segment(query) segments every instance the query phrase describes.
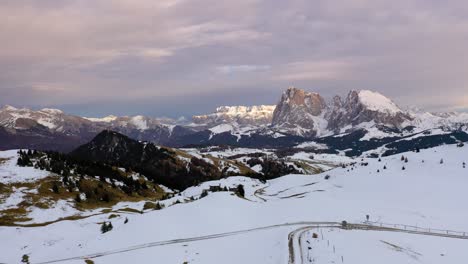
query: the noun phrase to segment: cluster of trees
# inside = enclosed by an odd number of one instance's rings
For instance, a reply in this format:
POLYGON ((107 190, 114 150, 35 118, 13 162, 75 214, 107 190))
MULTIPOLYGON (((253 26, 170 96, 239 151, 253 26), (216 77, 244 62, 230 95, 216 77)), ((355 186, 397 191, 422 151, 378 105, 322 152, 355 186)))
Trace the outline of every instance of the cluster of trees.
MULTIPOLYGON (((61 185, 70 192, 72 192, 77 189, 81 193, 86 194, 86 199, 91 199, 100 201, 109 202, 114 199, 112 192, 106 191, 103 185, 110 184, 114 188, 118 188, 126 194, 130 196, 135 193, 142 194, 142 192, 149 189, 148 185, 145 181, 141 182, 137 179, 130 177, 124 172, 113 166, 102 162, 95 162, 76 158, 70 155, 56 152, 44 152, 32 150, 24 151, 20 149, 17 164, 20 166, 28 166, 49 171, 61 176, 61 185), (85 180, 85 176, 94 177, 99 177, 100 182, 97 186, 88 184, 85 180), (122 183, 117 186, 116 182, 122 183)), ((59 182, 52 186, 53 193, 59 193, 59 182)), ((76 203, 82 202, 81 194, 77 194, 75 198, 76 203)), ((127 174, 134 174, 131 170, 127 174)))
POLYGON ((201 194, 200 197, 201 198, 207 197, 209 192, 226 192, 230 191, 233 192, 240 197, 244 198, 245 196, 245 190, 243 185, 241 184, 240 184, 233 188, 230 188, 218 186, 210 186, 209 189, 204 189, 201 194))
POLYGON ((258 165, 262 166, 261 175, 257 176, 262 180, 267 180, 277 178, 289 174, 301 174, 301 172, 297 170, 293 165, 289 164, 289 165, 284 162, 284 160, 277 160, 265 158, 264 159, 256 158, 252 158, 247 161, 247 164, 251 167, 258 165))

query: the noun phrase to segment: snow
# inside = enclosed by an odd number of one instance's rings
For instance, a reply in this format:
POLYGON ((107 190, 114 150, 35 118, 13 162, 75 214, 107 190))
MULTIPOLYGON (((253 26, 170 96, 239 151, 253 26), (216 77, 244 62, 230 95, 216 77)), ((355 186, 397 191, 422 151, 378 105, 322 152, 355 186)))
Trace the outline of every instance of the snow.
POLYGON ((3 210, 12 208, 16 208, 18 204, 22 202, 24 195, 23 191, 27 189, 28 188, 23 187, 19 188, 13 187, 12 189, 12 193, 3 201, 0 204, 0 210, 3 210))
POLYGON ((58 109, 48 108, 44 108, 40 110, 40 112, 44 112, 48 114, 55 115, 63 114, 63 111, 58 109))
POLYGON ((4 105, 1 110, 11 111, 15 111, 18 110, 18 109, 10 105, 4 105))
POLYGON ((216 109, 216 113, 225 113, 232 116, 242 115, 246 115, 247 114, 253 116, 267 115, 272 114, 272 113, 276 107, 276 105, 261 105, 257 106, 223 106, 219 107, 216 109))
POLYGON ((57 125, 52 122, 54 121, 48 118, 40 118, 36 121, 40 124, 50 129, 53 129, 57 127, 57 125))
POLYGON ((139 116, 135 116, 130 119, 130 122, 140 130, 144 130, 148 129, 148 125, 146 120, 144 116, 138 115, 139 116))
POLYGON ((319 143, 312 141, 309 142, 304 142, 296 146, 296 148, 305 148, 322 149, 328 149, 328 145, 319 143))
MULTIPOLYGON (((33 263, 100 253, 93 260, 97 263, 148 263, 156 260, 162 263, 265 263, 288 263, 288 235, 300 226, 287 225, 214 238, 158 246, 155 242, 197 237, 301 221, 325 221, 363 223, 366 214, 370 215, 371 221, 412 225, 420 227, 468 231, 468 214, 461 201, 467 201, 468 171, 462 168, 462 162, 467 161, 468 149, 448 145, 440 147, 402 154, 410 160, 407 164, 400 160, 401 155, 385 157, 380 161, 368 158, 349 160, 358 163, 315 175, 289 175, 262 183, 257 180, 244 177, 232 177, 216 181, 206 182, 190 188, 173 198, 183 201, 192 196, 197 197, 210 186, 234 187, 243 183, 246 193, 244 200, 231 192, 217 192, 195 201, 172 205, 168 204, 165 209, 138 214, 121 213, 119 218, 108 219, 109 214, 103 214, 76 221, 64 221, 42 227, 27 228, 15 227, 0 227, 0 237, 9 237, 0 241, 2 252, 0 262, 14 263, 20 261, 22 254, 28 254, 33 263), (112 221, 114 230, 101 235, 99 222, 112 221), (442 164, 438 163, 442 157, 446 161, 442 164), (369 164, 361 167, 360 162, 369 164), (125 217, 130 221, 124 224, 125 217), (115 250, 114 254, 106 254, 115 250)), ((313 242, 311 253, 317 263, 341 262, 342 255, 345 263, 461 263, 468 258, 467 240, 378 231, 325 229, 320 229, 320 239, 313 242), (331 248, 335 245, 335 254, 331 248)), ((62 262, 67 263, 84 263, 82 258, 62 262)), ((310 238, 311 233, 304 233, 304 240, 310 238)))
POLYGON ((86 119, 93 122, 102 122, 109 123, 116 120, 118 116, 110 115, 102 118, 97 118, 83 117, 86 119))
POLYGON ((228 122, 231 123, 236 122, 243 125, 249 124, 262 125, 267 125, 271 123, 273 112, 276 107, 275 105, 260 105, 258 106, 221 106, 217 108, 215 112, 210 114, 193 116, 192 118, 195 123, 200 124, 216 124, 228 122))
POLYGON ((461 260, 467 258, 466 250, 467 244, 466 240, 460 240, 454 239, 388 232, 347 231, 336 229, 328 229, 312 230, 304 234, 302 247, 305 254, 305 263, 412 263, 460 263, 461 260), (314 232, 320 234, 318 239, 311 238, 314 232), (310 262, 307 262, 307 254, 309 257, 310 262))
MULTIPOLYGON (((73 207, 70 203, 70 201, 59 200, 57 203, 53 204, 50 208, 45 209, 41 209, 34 207, 30 207, 33 209, 28 213, 28 217, 33 219, 31 221, 23 222, 23 224, 42 223, 52 221, 54 221, 63 217, 71 216, 75 215, 79 215, 82 213, 73 207)), ((80 198, 84 198, 83 201, 86 200, 86 196, 80 194, 80 198)))
POLYGON ((401 109, 393 102, 388 98, 381 94, 380 93, 367 90, 363 90, 359 91, 359 98, 360 102, 366 106, 369 110, 389 113, 390 114, 396 114, 401 112, 401 109))
POLYGON ((11 150, 7 151, 0 151, 0 159, 8 159, 3 163, 0 162, 0 183, 6 184, 20 182, 30 182, 38 180, 46 177, 50 175, 50 173, 46 171, 42 171, 31 167, 19 167, 16 165, 19 155, 17 154, 18 150, 11 150))
POLYGON ((231 131, 233 130, 233 126, 229 124, 221 124, 209 129, 213 134, 218 134, 226 132, 231 131))

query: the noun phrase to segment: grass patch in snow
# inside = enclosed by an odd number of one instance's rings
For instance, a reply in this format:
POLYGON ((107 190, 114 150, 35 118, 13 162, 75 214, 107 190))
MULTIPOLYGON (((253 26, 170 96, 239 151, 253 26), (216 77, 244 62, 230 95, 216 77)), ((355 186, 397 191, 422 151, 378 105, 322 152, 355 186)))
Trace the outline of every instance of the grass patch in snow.
MULTIPOLYGON (((13 195, 18 195, 17 202, 3 209, 3 211, 0 206, 0 225, 7 226, 41 226, 65 220, 76 220, 84 218, 81 213, 77 214, 76 210, 83 212, 104 208, 100 213, 107 213, 115 211, 111 208, 119 202, 138 202, 147 200, 156 201, 162 199, 165 193, 158 185, 147 182, 148 189, 141 190, 137 193, 128 194, 106 182, 100 181, 94 178, 87 177, 80 180, 80 188, 81 192, 76 188, 69 188, 62 183, 59 176, 52 175, 33 182, 22 182, 7 184, 0 184, 0 203, 4 203, 7 199, 13 195), (56 206, 60 203, 61 203, 71 210, 67 212, 74 215, 66 215, 60 218, 54 219, 52 214, 40 223, 35 223, 34 215, 29 216, 30 213, 44 210, 42 215, 47 213, 47 210, 63 210, 56 206), (86 193, 86 200, 79 202, 75 201, 76 197, 81 193, 86 193), (54 192, 54 185, 56 188, 54 192)), ((141 213, 139 210, 128 208, 119 210, 119 211, 135 213, 141 213)))

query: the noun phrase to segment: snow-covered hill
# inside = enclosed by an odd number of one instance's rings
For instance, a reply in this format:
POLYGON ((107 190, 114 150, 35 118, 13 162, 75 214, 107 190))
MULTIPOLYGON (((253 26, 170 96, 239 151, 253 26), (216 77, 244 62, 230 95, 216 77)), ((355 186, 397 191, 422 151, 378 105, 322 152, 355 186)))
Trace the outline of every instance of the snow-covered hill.
MULTIPOLYGON (((293 224, 300 221, 364 223, 367 215, 374 226, 380 223, 414 226, 427 230, 436 228, 468 232, 468 214, 463 206, 463 201, 467 200, 468 173, 463 164, 468 156, 468 148, 449 145, 377 159, 363 158, 340 160, 345 166, 315 175, 288 175, 265 183, 245 177, 234 177, 205 183, 188 189, 166 202, 169 208, 138 214, 121 212, 114 216, 105 212, 88 218, 74 221, 61 221, 47 226, 27 228, 17 227, 0 227, 0 236, 9 238, 0 240, 2 251, 0 262, 19 262, 23 255, 28 255, 31 263, 46 263, 62 259, 62 263, 82 263, 88 258, 98 263, 158 262, 167 263, 288 263, 291 247, 288 243, 288 234, 294 234, 301 227, 311 227, 307 223, 293 224), (212 186, 229 189, 237 188, 240 183, 245 187, 245 198, 240 198, 230 191, 209 193, 202 198, 204 191, 212 186), (113 230, 104 234, 99 231, 103 221, 112 222, 113 230)), ((468 240, 388 231, 364 230, 346 230, 325 227, 300 234, 303 260, 311 259, 308 263, 320 263, 330 261, 337 263, 461 263, 468 258, 467 248, 468 240), (313 233, 317 233, 317 239, 312 237, 313 233)))

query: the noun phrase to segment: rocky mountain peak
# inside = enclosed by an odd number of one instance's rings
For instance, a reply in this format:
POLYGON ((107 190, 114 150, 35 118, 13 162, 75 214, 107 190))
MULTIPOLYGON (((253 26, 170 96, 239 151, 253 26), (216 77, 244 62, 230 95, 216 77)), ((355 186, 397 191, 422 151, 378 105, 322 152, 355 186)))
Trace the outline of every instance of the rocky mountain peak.
POLYGON ((18 109, 10 105, 4 105, 0 110, 1 111, 14 111, 18 110, 18 109))
POLYGON ((326 106, 325 100, 317 93, 313 92, 307 92, 301 89, 293 87, 289 87, 283 94, 278 106, 288 106, 286 107, 304 106, 308 109, 311 114, 316 116, 321 114, 323 110, 326 106))
POLYGON ((275 107, 274 105, 260 105, 256 106, 222 106, 215 109, 217 110, 213 113, 205 115, 197 115, 192 117, 193 122, 200 125, 207 125, 212 126, 227 123, 236 123, 240 125, 267 125, 271 123, 272 118, 275 107))
MULTIPOLYGON (((298 129, 302 131, 307 130, 306 134, 310 136, 317 134, 318 125, 317 120, 327 108, 327 105, 324 99, 317 93, 309 92, 293 87, 289 87, 283 94, 273 113, 272 126, 280 128, 298 129)), ((299 134, 303 134, 301 131, 299 134)))
POLYGON ((347 96, 345 102, 337 102, 335 101, 333 111, 328 116, 328 129, 335 132, 338 132, 345 127, 352 126, 356 126, 368 122, 372 122, 379 125, 383 125, 391 127, 400 128, 405 121, 411 120, 411 116, 400 109, 392 100, 377 92, 366 90, 351 90, 347 96))

